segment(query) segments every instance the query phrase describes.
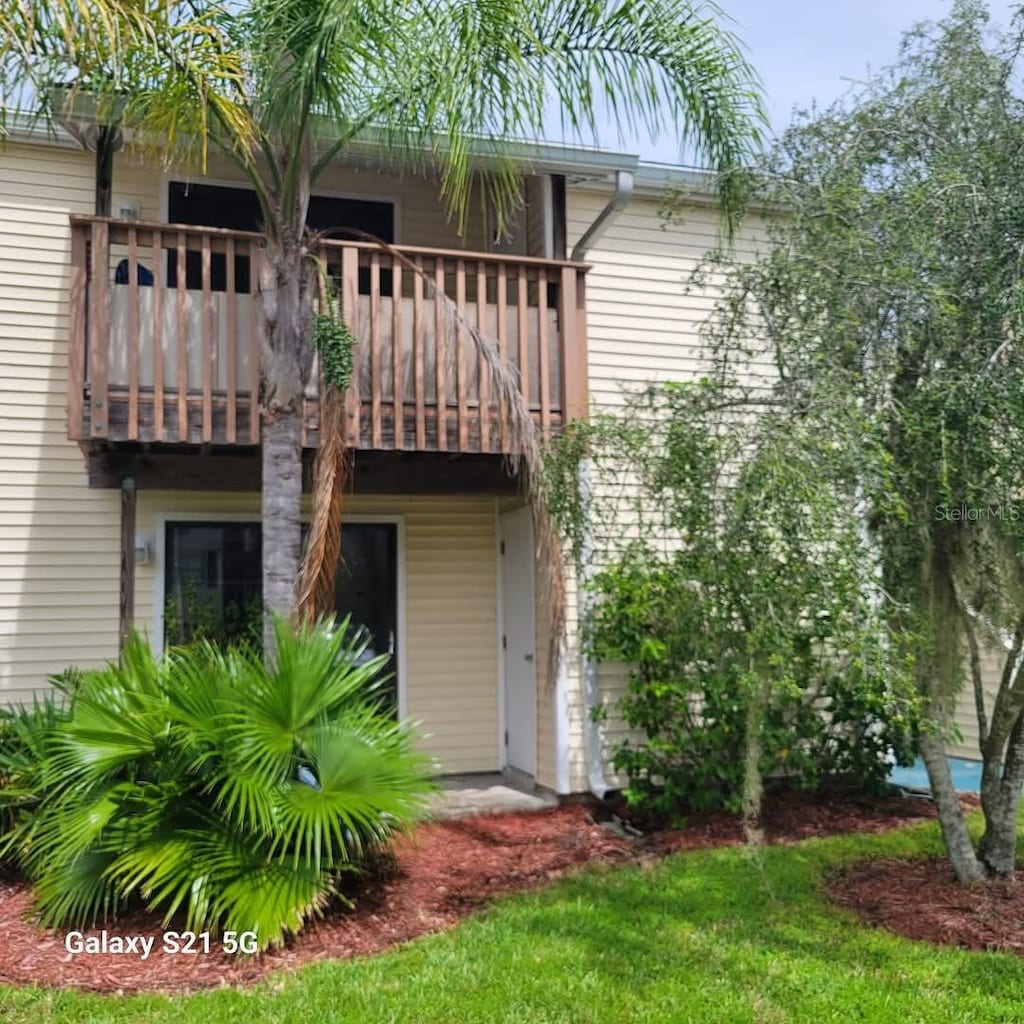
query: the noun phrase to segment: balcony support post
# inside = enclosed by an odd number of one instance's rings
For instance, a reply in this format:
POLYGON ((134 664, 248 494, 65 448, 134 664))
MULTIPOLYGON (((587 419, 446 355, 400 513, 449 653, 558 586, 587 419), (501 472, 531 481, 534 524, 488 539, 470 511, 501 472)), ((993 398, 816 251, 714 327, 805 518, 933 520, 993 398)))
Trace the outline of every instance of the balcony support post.
POLYGON ((120 575, 119 598, 119 653, 122 652, 133 628, 135 595, 135 546, 137 491, 134 478, 129 477, 122 480, 120 508, 120 575))

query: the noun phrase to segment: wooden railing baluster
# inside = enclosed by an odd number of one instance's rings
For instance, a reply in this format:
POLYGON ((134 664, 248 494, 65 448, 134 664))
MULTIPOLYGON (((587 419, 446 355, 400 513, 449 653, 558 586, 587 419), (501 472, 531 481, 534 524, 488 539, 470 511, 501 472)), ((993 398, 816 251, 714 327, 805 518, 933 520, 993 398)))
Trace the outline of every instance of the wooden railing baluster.
POLYGON ((136 228, 129 224, 128 229, 128 354, 128 407, 127 436, 129 441, 137 440, 139 429, 139 370, 140 356, 138 244, 136 228))
MULTIPOLYGON (((418 273, 413 275, 413 361, 414 383, 415 435, 415 446, 418 451, 426 448, 425 411, 426 407, 425 394, 424 345, 423 299, 424 283, 423 277, 418 273)), ((417 265, 422 271, 423 267, 422 260, 418 260, 417 265)))
MULTIPOLYGON (((484 357, 478 353, 477 364, 477 388, 479 423, 479 451, 489 453, 491 449, 490 434, 491 421, 489 375, 484 357)), ((477 267, 477 328, 486 339, 489 333, 487 329, 487 281, 486 264, 478 260, 477 267)))
POLYGON ((235 239, 228 238, 226 250, 225 296, 226 310, 226 420, 225 431, 227 444, 234 444, 236 440, 237 394, 237 304, 235 265, 235 239))
MULTIPOLYGON (((399 247, 405 258, 427 271, 428 281, 370 243, 328 240, 318 250, 326 266, 341 267, 341 293, 345 317, 357 337, 352 384, 346 396, 348 444, 373 450, 428 450, 479 453, 507 453, 512 440, 507 406, 494 388, 487 363, 465 327, 448 315, 446 285, 461 317, 493 340, 496 358, 516 368, 521 394, 546 435, 587 411, 584 265, 564 261, 399 247), (557 329, 551 316, 549 291, 557 296, 557 329), (435 292, 430 316, 426 287, 435 292)), ((259 444, 260 337, 258 308, 263 241, 257 234, 202 227, 74 216, 72 222, 68 357, 68 436, 73 439, 216 444, 259 444), (241 258, 248 257, 248 293, 239 291, 241 258), (165 397, 174 404, 173 427, 167 421, 165 397), (175 278, 168 282, 168 253, 174 261, 175 278)), ((303 440, 314 444, 315 407, 312 390, 303 415, 303 440)))
POLYGON ((164 291, 163 268, 165 261, 161 232, 155 229, 152 234, 153 312, 153 440, 158 443, 164 440, 164 319, 163 305, 164 291))
MULTIPOLYGON (((457 450, 464 452, 469 450, 466 348, 471 342, 461 324, 456 324, 453 341, 456 346, 455 361, 457 405, 457 450)), ((456 300, 459 313, 464 316, 467 310, 466 281, 465 261, 461 259, 456 262, 456 300)))
POLYGON ((182 443, 188 441, 188 400, 187 335, 186 252, 186 233, 179 230, 177 237, 176 290, 177 383, 178 425, 178 441, 182 443))
POLYGON ((202 442, 211 443, 213 439, 213 384, 212 380, 214 356, 213 341, 213 305, 211 279, 211 258, 210 235, 204 234, 201 240, 201 286, 202 298, 200 314, 201 322, 202 392, 202 442))
POLYGON ((447 451, 447 408, 446 385, 447 372, 446 361, 446 320, 442 298, 445 291, 445 267, 443 257, 438 257, 435 261, 435 294, 434 299, 435 321, 435 335, 434 339, 435 359, 437 451, 447 451))
POLYGON ((91 436, 95 438, 109 438, 111 430, 108 387, 108 371, 111 342, 110 315, 111 301, 109 223, 101 222, 94 225, 91 242, 90 300, 89 309, 89 346, 87 356, 90 391, 90 416, 91 436))
POLYGON ((404 311, 402 265, 397 259, 392 259, 392 377, 393 413, 393 447, 397 450, 401 450, 405 447, 404 426, 404 385, 402 361, 403 357, 404 333, 403 313, 404 311))
MULTIPOLYGON (((507 290, 508 284, 506 263, 500 263, 497 270, 497 293, 496 300, 498 353, 502 362, 507 364, 509 359, 507 332, 507 290)), ((508 408, 499 394, 498 396, 501 452, 508 451, 508 408)))
POLYGON ((380 302, 381 294, 380 254, 374 251, 370 256, 370 367, 371 443, 373 448, 378 449, 382 447, 382 422, 381 393, 382 388, 380 302))
POLYGON ((73 225, 71 239, 68 369, 67 435, 70 440, 84 440, 84 398, 86 378, 86 351, 88 343, 87 332, 89 292, 87 249, 90 227, 86 225, 73 225))
POLYGON ((250 443, 259 445, 261 437, 260 380, 261 339, 257 309, 259 280, 261 272, 262 250, 257 242, 253 241, 249 243, 250 271, 250 309, 248 343, 249 347, 249 381, 250 443))
POLYGON ((530 408, 529 343, 528 294, 527 271, 526 265, 520 263, 518 268, 517 287, 517 297, 518 317, 517 321, 518 341, 518 366, 520 387, 526 407, 530 408))

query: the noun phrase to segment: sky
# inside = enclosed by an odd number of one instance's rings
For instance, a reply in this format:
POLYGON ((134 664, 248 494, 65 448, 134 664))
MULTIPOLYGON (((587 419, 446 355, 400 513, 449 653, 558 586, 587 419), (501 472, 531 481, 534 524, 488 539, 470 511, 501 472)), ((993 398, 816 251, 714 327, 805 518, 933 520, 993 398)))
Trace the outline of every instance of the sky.
MULTIPOLYGON (((941 19, 951 8, 947 0, 751 0, 718 0, 720 8, 733 20, 730 29, 746 47, 748 58, 761 78, 773 131, 778 132, 787 127, 794 106, 809 106, 813 99, 826 106, 851 88, 852 80, 864 80, 869 67, 878 70, 896 61, 901 34, 918 21, 941 19)), ((643 159, 677 162, 681 157, 676 144, 666 137, 653 144, 646 138, 628 140, 626 150, 639 153, 643 159)), ((1006 26, 1011 12, 1024 1, 989 0, 994 24, 1006 26)), ((616 139, 601 139, 603 144, 615 146, 616 139)))

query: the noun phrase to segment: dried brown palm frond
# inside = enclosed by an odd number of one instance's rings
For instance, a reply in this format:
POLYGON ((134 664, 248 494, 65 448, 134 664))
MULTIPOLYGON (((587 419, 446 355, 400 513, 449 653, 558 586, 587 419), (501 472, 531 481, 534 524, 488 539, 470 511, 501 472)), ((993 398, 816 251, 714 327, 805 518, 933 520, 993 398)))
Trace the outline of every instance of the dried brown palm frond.
POLYGON ((303 557, 297 592, 298 617, 311 622, 333 614, 335 598, 335 575, 341 552, 341 534, 345 493, 351 482, 353 451, 347 444, 345 434, 345 397, 335 388, 325 384, 321 390, 319 436, 319 443, 313 469, 312 506, 311 525, 303 557))
MULTIPOLYGON (((523 396, 517 372, 501 357, 496 341, 464 315, 456 302, 436 286, 433 277, 399 250, 375 236, 355 229, 345 229, 346 233, 373 244, 424 282, 427 295, 439 303, 443 314, 442 324, 446 337, 446 373, 454 374, 460 345, 468 342, 477 354, 482 382, 486 376, 491 397, 505 426, 506 447, 504 456, 508 473, 518 478, 523 495, 530 504, 534 528, 535 554, 541 577, 542 597, 550 618, 549 683, 557 672, 566 623, 565 565, 561 545, 546 503, 543 487, 543 439, 523 396)), ((351 452, 345 441, 344 396, 337 396, 329 422, 321 422, 320 446, 314 466, 313 521, 300 583, 300 608, 303 614, 329 614, 333 605, 333 581, 340 551, 343 488, 351 478, 351 452), (346 452, 348 460, 341 469, 338 452, 346 452), (323 454, 329 444, 332 454, 323 454)), ((342 296, 342 305, 349 311, 356 307, 350 296, 342 296)), ((350 386, 358 388, 357 378, 350 386)))

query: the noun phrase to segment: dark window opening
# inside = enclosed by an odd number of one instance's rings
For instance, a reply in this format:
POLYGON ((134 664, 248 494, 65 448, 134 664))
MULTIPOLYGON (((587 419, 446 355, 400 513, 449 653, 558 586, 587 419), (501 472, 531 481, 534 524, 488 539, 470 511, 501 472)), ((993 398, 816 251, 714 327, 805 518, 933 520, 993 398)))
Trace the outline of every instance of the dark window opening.
MULTIPOLYGON (((264 228, 256 194, 247 188, 172 181, 169 185, 168 220, 172 223, 260 233, 264 228)), ((356 232, 365 232, 390 244, 395 241, 395 210, 392 202, 314 195, 310 199, 307 221, 310 228, 316 231, 327 231, 330 239, 362 239, 356 232)), ((202 253, 191 249, 186 252, 186 288, 202 289, 202 253)), ((226 253, 211 253, 210 282, 212 291, 225 291, 227 286, 226 253)), ((235 291, 242 294, 250 291, 250 261, 248 255, 235 255, 235 291)), ((168 253, 167 284, 172 288, 177 286, 177 252, 172 249, 168 253)), ((370 294, 370 272, 368 267, 359 267, 359 294, 370 294)), ((390 296, 392 288, 391 270, 381 270, 381 294, 390 296)), ((340 265, 328 264, 328 274, 340 278, 340 265)))
POLYGON ((164 617, 164 645, 175 645, 204 639, 223 644, 243 642, 259 645, 262 629, 261 574, 261 531, 258 523, 175 522, 166 524, 166 550, 164 617))
MULTIPOLYGON (((169 646, 205 639, 219 644, 246 643, 259 648, 262 642, 261 527, 257 522, 174 521, 166 524, 165 551, 164 645, 169 646)), ((342 555, 335 581, 335 609, 338 620, 350 616, 350 631, 364 636, 368 644, 361 660, 387 654, 387 680, 381 695, 386 705, 397 715, 397 527, 393 524, 351 523, 342 530, 342 555)))

